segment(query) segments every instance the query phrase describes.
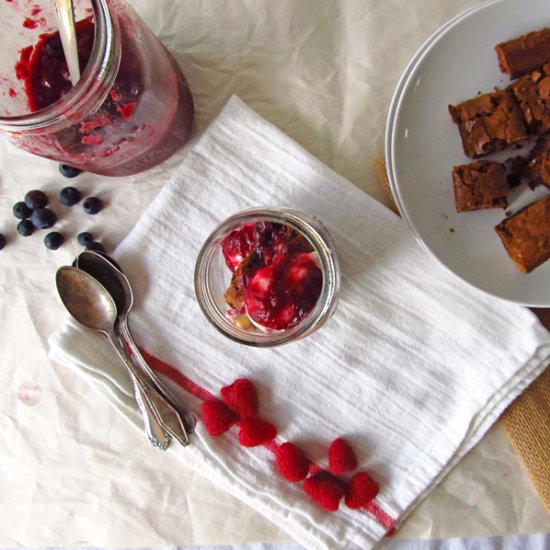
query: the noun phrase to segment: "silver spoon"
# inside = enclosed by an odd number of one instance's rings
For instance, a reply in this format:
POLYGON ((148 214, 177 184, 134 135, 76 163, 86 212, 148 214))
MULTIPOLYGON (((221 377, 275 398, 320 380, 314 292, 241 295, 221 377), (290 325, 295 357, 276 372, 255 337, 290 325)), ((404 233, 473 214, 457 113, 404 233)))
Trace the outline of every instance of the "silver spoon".
POLYGON ((56 285, 62 301, 69 312, 79 323, 86 327, 93 329, 106 336, 130 372, 135 378, 145 399, 151 408, 160 424, 166 429, 171 436, 185 446, 189 443, 188 435, 177 411, 152 385, 150 381, 139 368, 135 366, 118 340, 114 328, 117 316, 116 306, 111 296, 97 280, 87 273, 75 267, 63 266, 56 272, 56 285))
MULTIPOLYGON (((149 441, 154 446, 162 450, 166 450, 170 444, 172 440, 171 436, 157 419, 146 398, 144 397, 137 381, 132 374, 131 377, 136 401, 142 413, 145 431, 149 441)), ((73 265, 89 274, 99 282, 111 296, 115 304, 117 311, 117 321, 115 325, 115 332, 120 344, 123 345, 122 337, 120 333, 117 329, 119 325, 118 320, 125 305, 125 301, 124 291, 120 284, 114 278, 104 276, 96 267, 96 263, 79 257, 80 263, 76 259, 73 265)))
POLYGON ((111 292, 118 309, 118 321, 117 326, 128 346, 132 356, 138 364, 148 375, 159 390, 177 409, 181 416, 188 434, 194 431, 197 420, 177 395, 169 388, 149 365, 140 351, 130 330, 128 320, 129 314, 133 306, 134 298, 133 292, 128 279, 116 262, 107 256, 93 251, 84 251, 76 258, 76 265, 93 276, 111 292))
POLYGON ((136 402, 142 413, 144 424, 145 432, 150 443, 155 447, 163 451, 169 447, 172 441, 172 437, 166 430, 157 418, 149 402, 143 394, 135 377, 131 374, 131 378, 133 386, 136 402))
POLYGON ((78 54, 78 49, 75 25, 73 2, 72 0, 55 0, 56 11, 59 29, 59 32, 63 50, 67 64, 71 81, 74 87, 80 78, 80 70, 78 54))

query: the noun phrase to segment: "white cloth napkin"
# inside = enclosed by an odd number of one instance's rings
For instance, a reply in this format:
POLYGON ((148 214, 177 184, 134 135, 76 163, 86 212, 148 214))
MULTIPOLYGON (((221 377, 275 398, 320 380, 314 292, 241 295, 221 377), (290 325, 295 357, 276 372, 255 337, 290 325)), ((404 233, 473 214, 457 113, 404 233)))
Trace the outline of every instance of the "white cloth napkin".
MULTIPOLYGON (((369 472, 382 486, 375 505, 398 524, 482 436, 510 402, 544 369, 550 359, 550 336, 529 310, 488 296, 464 284, 421 249, 401 219, 329 169, 234 96, 198 142, 114 255, 131 280, 138 298, 130 320, 137 340, 148 352, 214 394, 237 378, 248 377, 258 388, 261 417, 274 423, 279 430, 277 442, 294 441, 318 464, 327 466, 327 448, 336 437, 344 437, 356 451, 360 470, 369 472), (333 236, 343 272, 338 311, 320 331, 302 341, 273 349, 255 349, 237 344, 221 336, 204 318, 194 297, 193 270, 199 248, 214 227, 230 215, 254 206, 291 206, 320 217, 333 236)), ((326 512, 305 494, 302 483, 291 484, 276 473, 273 454, 265 447, 246 448, 238 444, 236 427, 218 437, 210 437, 200 421, 190 447, 170 447, 179 459, 258 510, 308 548, 370 548, 385 535, 389 527, 364 510, 354 511, 342 504, 337 512, 326 512)), ((126 374, 103 339, 68 320, 51 338, 51 358, 89 375, 92 383, 104 385, 121 411, 140 427, 126 374)), ((185 394, 187 402, 200 417, 201 399, 185 394)))

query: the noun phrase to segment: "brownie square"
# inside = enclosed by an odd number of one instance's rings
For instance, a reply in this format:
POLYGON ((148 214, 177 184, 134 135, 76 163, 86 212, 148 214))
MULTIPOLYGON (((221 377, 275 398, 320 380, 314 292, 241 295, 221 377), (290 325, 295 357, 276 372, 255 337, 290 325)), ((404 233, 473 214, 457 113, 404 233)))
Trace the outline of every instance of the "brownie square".
POLYGON ((497 90, 497 91, 481 95, 454 106, 449 104, 449 111, 453 120, 458 126, 465 154, 471 158, 477 158, 487 154, 502 150, 507 146, 526 139, 527 133, 523 120, 522 113, 509 90, 497 90))
POLYGON ((546 64, 539 70, 533 71, 530 75, 522 77, 513 83, 508 87, 518 104, 523 116, 528 132, 536 134, 550 130, 550 64, 546 64))
POLYGON ((453 167, 452 174, 456 208, 457 212, 461 212, 491 208, 507 208, 508 184, 504 165, 496 162, 484 161, 477 161, 472 163, 453 167))
POLYGON ((501 70, 509 75, 511 80, 528 74, 532 71, 541 67, 546 63, 550 63, 550 29, 546 28, 541 30, 528 33, 517 38, 503 43, 497 44, 495 48, 501 70))
POLYGON ((550 134, 542 134, 539 138, 529 157, 526 168, 526 175, 532 179, 532 183, 536 185, 541 184, 550 188, 550 134))
POLYGON ((525 273, 529 273, 546 261, 550 258, 550 194, 519 211, 514 215, 503 220, 495 229, 508 253, 519 269, 525 273))

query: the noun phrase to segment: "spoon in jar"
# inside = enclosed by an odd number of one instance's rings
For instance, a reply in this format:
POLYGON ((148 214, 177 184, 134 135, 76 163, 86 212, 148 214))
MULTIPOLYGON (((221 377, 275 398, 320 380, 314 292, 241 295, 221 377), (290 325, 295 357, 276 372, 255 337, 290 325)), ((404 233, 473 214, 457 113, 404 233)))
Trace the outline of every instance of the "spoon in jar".
POLYGON ((71 81, 74 87, 80 78, 80 70, 78 54, 78 50, 74 14, 73 0, 55 0, 56 11, 59 29, 59 33, 63 50, 67 64, 71 81))
POLYGON ((179 412, 188 434, 194 431, 196 424, 196 419, 190 411, 181 400, 162 380, 152 369, 144 358, 135 341, 129 327, 128 318, 134 302, 134 296, 129 280, 116 262, 104 254, 88 250, 80 253, 75 262, 76 266, 90 274, 116 297, 115 301, 118 311, 117 326, 130 351, 131 355, 142 369, 150 378, 157 388, 172 404, 179 412))
POLYGON ((167 432, 184 446, 189 445, 189 439, 184 425, 178 412, 156 389, 144 373, 135 366, 123 347, 118 340, 114 329, 117 316, 116 306, 111 296, 106 290, 93 276, 75 267, 63 266, 56 272, 56 285, 62 301, 68 311, 79 323, 104 335, 115 349, 120 358, 135 379, 145 400, 153 412, 157 420, 167 432))

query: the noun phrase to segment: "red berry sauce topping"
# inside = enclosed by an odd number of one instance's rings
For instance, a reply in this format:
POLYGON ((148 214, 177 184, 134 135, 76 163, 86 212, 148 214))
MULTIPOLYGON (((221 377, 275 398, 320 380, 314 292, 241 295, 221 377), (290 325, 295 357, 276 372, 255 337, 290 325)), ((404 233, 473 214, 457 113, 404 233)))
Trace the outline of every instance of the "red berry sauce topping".
POLYGON ((235 319, 241 318, 240 325, 246 327, 246 323, 242 324, 242 316, 251 320, 250 326, 255 325, 266 330, 285 330, 298 324, 309 314, 316 304, 322 289, 323 275, 318 263, 317 256, 308 240, 300 233, 288 226, 270 222, 247 223, 228 235, 222 243, 222 249, 227 266, 233 273, 231 284, 225 294, 225 300, 233 308, 229 315, 235 319))
MULTIPOLYGON (((19 79, 24 80, 30 111, 34 112, 47 106, 58 100, 72 88, 72 84, 64 55, 59 32, 42 34, 36 44, 23 49, 20 53, 20 58, 16 66, 16 74, 19 79)), ((77 43, 79 58, 79 64, 82 71, 85 67, 91 55, 94 39, 94 22, 89 18, 76 23, 77 43)))

